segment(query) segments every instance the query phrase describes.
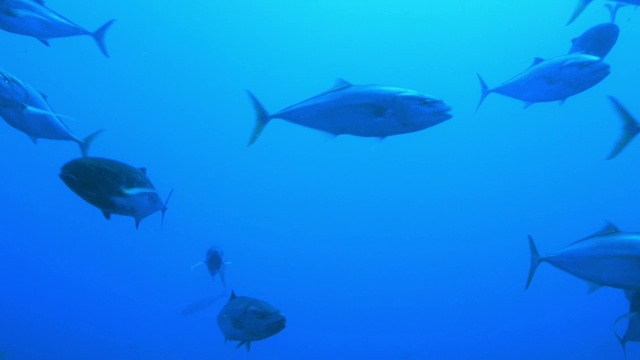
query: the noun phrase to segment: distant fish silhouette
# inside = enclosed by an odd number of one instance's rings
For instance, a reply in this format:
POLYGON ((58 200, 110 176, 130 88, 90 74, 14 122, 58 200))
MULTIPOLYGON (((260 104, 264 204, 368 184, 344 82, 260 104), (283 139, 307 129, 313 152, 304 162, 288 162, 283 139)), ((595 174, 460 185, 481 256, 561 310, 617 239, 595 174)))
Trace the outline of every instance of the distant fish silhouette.
POLYGON ((616 43, 619 35, 619 27, 613 23, 603 23, 593 26, 587 30, 577 38, 572 39, 572 45, 569 54, 575 53, 579 53, 596 56, 602 58, 606 57, 616 43))
POLYGON ((640 131, 640 125, 628 111, 627 109, 623 107, 617 99, 613 97, 609 97, 623 123, 623 131, 622 135, 616 144, 610 155, 608 156, 608 160, 612 159, 622 152, 625 148, 633 139, 640 131))
POLYGON ((256 141, 269 121, 277 118, 335 135, 348 134, 358 136, 383 138, 389 136, 419 131, 440 123, 451 118, 449 112, 451 108, 442 101, 417 92, 413 90, 377 85, 353 85, 340 78, 332 88, 313 97, 274 113, 269 114, 255 96, 248 92, 257 114, 256 125, 249 141, 250 146, 256 141))
POLYGON ((634 233, 620 232, 615 226, 610 224, 596 234, 575 242, 555 253, 544 256, 540 256, 532 238, 529 236, 531 254, 530 271, 525 289, 529 287, 538 266, 543 262, 547 262, 556 267, 588 282, 594 290, 602 286, 606 286, 628 290, 640 290, 640 233, 634 233))
POLYGON ((100 209, 106 219, 110 219, 111 214, 115 214, 134 217, 137 229, 142 219, 156 212, 162 211, 162 220, 167 209, 167 204, 171 196, 172 190, 164 203, 160 198, 157 191, 147 176, 145 168, 136 168, 122 162, 110 159, 93 157, 85 157, 68 162, 61 168, 60 178, 73 192, 92 205, 100 209))
POLYGON ((237 297, 233 291, 228 302, 221 310, 217 317, 217 323, 226 340, 239 341, 238 348, 244 345, 249 352, 251 344, 254 341, 265 339, 278 333, 284 329, 286 325, 286 319, 279 310, 264 301, 253 298, 241 296, 237 297))
POLYGON ((83 139, 76 137, 62 120, 63 116, 54 111, 44 95, 36 90, 32 86, 5 72, 0 71, 0 116, 11 126, 27 135, 34 143, 39 139, 65 140, 76 142, 80 147, 83 156, 87 156, 89 148, 94 139, 102 130, 97 131, 83 139))
POLYGON ((225 261, 223 250, 213 245, 207 252, 205 257, 205 261, 195 264, 192 269, 200 265, 206 265, 207 269, 209 272, 212 278, 219 274, 222 284, 226 288, 225 274, 226 266, 229 262, 225 261))
POLYGON ((582 54, 572 54, 545 60, 536 58, 530 67, 515 77, 494 88, 489 88, 483 78, 478 74, 481 87, 481 96, 476 109, 480 107, 487 96, 492 93, 498 93, 524 102, 526 107, 539 102, 563 101, 594 86, 608 76, 610 72, 610 66, 602 61, 599 57, 582 54))
POLYGON ((105 56, 109 57, 105 44, 104 37, 106 32, 115 20, 110 20, 97 30, 95 32, 91 32, 76 24, 45 6, 43 0, 0 0, 0 28, 4 30, 12 33, 34 37, 49 47, 48 39, 82 35, 86 35, 90 36, 94 39, 105 56))
MULTIPOLYGON (((636 6, 640 6, 640 0, 608 0, 614 3, 614 5, 608 4, 606 6, 611 13, 611 22, 615 22, 616 13, 619 8, 630 5, 636 6)), ((568 25, 575 21, 579 16, 593 0, 578 0, 578 4, 577 4, 571 17, 567 23, 568 25)))

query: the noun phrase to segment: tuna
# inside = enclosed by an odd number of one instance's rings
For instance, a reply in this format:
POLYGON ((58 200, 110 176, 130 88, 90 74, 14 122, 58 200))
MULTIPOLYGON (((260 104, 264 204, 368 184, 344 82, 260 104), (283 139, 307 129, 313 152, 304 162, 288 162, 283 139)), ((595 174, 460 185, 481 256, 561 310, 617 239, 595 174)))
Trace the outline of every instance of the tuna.
POLYGON ((619 27, 613 23, 603 23, 592 27, 576 38, 572 39, 572 46, 568 54, 579 53, 596 56, 601 58, 605 58, 616 43, 619 35, 619 27))
POLYGON ((269 121, 277 118, 335 135, 347 134, 364 137, 375 137, 384 138, 388 136, 416 132, 438 124, 451 118, 449 112, 451 108, 442 101, 409 89, 375 85, 353 85, 340 78, 332 88, 313 97, 274 113, 270 115, 253 94, 248 92, 257 114, 256 126, 249 142, 249 146, 255 142, 269 121))
POLYGON ((640 131, 640 125, 629 112, 617 99, 613 97, 609 97, 623 123, 623 130, 622 135, 616 144, 610 155, 608 156, 607 160, 612 159, 622 152, 625 148, 634 138, 640 131))
POLYGON ((625 333, 622 337, 616 333, 615 334, 621 345, 626 359, 627 358, 626 345, 628 341, 636 342, 640 341, 640 293, 636 291, 625 291, 625 294, 630 304, 629 313, 617 319, 614 323, 617 323, 625 319, 628 320, 625 333))
POLYGON ((483 78, 478 74, 481 87, 481 96, 476 111, 490 93, 498 93, 524 102, 526 107, 539 102, 563 101, 596 85, 609 75, 611 67, 596 56, 581 54, 570 54, 546 60, 536 58, 531 66, 520 74, 495 88, 489 88, 483 78))
POLYGON ((141 220, 154 213, 160 211, 163 221, 169 199, 173 190, 169 194, 166 201, 162 201, 157 191, 147 176, 145 168, 137 168, 116 160, 94 157, 85 157, 70 161, 63 166, 59 175, 63 182, 75 193, 88 203, 100 209, 107 220, 114 214, 134 217, 137 230, 141 220))
POLYGON ((525 289, 529 287, 537 268, 542 262, 546 262, 591 284, 593 289, 602 286, 606 286, 628 290, 640 290, 640 233, 621 232, 613 225, 609 225, 601 231, 591 236, 573 243, 555 253, 544 256, 540 256, 532 238, 529 236, 531 255, 530 271, 525 289))
POLYGON ((236 347, 237 349, 244 345, 249 352, 252 342, 268 338, 278 333, 284 329, 286 325, 286 319, 279 310, 264 301, 249 297, 237 296, 233 291, 227 303, 221 310, 217 317, 217 322, 220 329, 225 338, 225 342, 228 340, 240 342, 236 347))
POLYGON ((215 246, 212 246, 207 252, 205 257, 205 261, 195 264, 192 269, 200 265, 206 265, 207 269, 209 273, 212 278, 219 274, 222 284, 226 289, 225 273, 226 265, 229 263, 225 261, 223 250, 215 246))
POLYGON ((74 135, 61 118, 65 117, 56 113, 51 106, 44 95, 36 90, 29 84, 5 72, 0 71, 0 116, 12 127, 24 133, 35 143, 41 138, 46 139, 72 141, 78 144, 83 156, 87 156, 89 147, 95 138, 102 130, 97 131, 83 139, 74 135))
POLYGON ((91 36, 96 42, 103 54, 107 57, 109 57, 104 40, 105 34, 115 20, 110 20, 94 32, 89 31, 45 6, 44 0, 0 0, 0 29, 13 33, 33 37, 39 40, 44 44, 49 46, 49 39, 85 35, 91 36))

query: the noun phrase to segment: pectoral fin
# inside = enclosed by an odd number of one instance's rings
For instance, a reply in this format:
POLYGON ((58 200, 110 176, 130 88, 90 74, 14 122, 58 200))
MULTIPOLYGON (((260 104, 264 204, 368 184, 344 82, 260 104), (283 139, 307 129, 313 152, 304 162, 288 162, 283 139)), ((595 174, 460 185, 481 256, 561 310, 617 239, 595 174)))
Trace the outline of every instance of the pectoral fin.
POLYGON ((26 104, 22 104, 21 106, 24 112, 29 114, 36 115, 51 116, 69 120, 74 120, 74 118, 64 115, 45 110, 27 105, 26 104))
POLYGON ((152 188, 123 188, 125 189, 121 189, 121 191, 124 195, 131 196, 140 194, 151 193, 157 193, 157 190, 152 188))

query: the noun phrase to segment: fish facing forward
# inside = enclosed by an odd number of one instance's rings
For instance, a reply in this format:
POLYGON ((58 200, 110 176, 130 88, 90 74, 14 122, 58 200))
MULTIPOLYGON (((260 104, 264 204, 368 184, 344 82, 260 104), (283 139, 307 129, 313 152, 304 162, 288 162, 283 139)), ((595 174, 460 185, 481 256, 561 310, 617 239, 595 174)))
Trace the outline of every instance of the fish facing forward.
POLYGON ((530 67, 515 77, 494 88, 489 88, 483 78, 478 74, 481 87, 481 96, 476 111, 490 93, 497 93, 525 102, 525 108, 534 103, 542 102, 563 101, 596 85, 610 74, 610 66, 597 56, 575 53, 546 60, 536 58, 530 67))
POLYGON ((43 94, 34 89, 31 85, 5 72, 0 71, 0 116, 11 126, 27 135, 34 143, 40 138, 58 140, 64 140, 76 142, 79 146, 83 156, 87 156, 89 147, 94 139, 102 130, 97 131, 82 140, 75 136, 61 118, 63 117, 54 111, 43 94))
POLYGON ((94 32, 89 31, 50 9, 45 5, 43 0, 0 0, 0 29, 13 33, 23 35, 34 37, 49 47, 48 39, 84 35, 91 36, 96 42, 103 54, 107 57, 109 57, 104 40, 105 34, 115 20, 110 20, 94 32))
POLYGON ((137 168, 116 160, 94 157, 85 157, 70 161, 63 166, 59 175, 62 181, 75 193, 88 203, 100 209, 107 220, 114 214, 134 217, 137 229, 141 220, 156 212, 161 211, 163 221, 171 192, 164 203, 160 198, 159 194, 147 176, 145 168, 137 168))
POLYGON ((538 267, 542 262, 546 262, 562 270, 588 282, 594 289, 602 286, 606 286, 628 290, 640 290, 640 233, 621 232, 613 225, 608 225, 598 233, 573 243, 555 253, 543 256, 539 254, 533 239, 529 235, 529 240, 531 255, 530 269, 526 286, 528 288, 538 267))
POLYGON ((261 300, 249 297, 241 296, 237 296, 233 291, 226 305, 222 308, 217 317, 217 322, 219 327, 225 338, 225 342, 228 340, 241 342, 236 347, 246 346, 248 352, 253 341, 265 339, 278 333, 284 329, 286 325, 286 319, 277 308, 261 300))
POLYGON ((230 263, 225 260, 223 250, 216 246, 211 246, 207 251, 204 261, 196 264, 192 266, 192 270, 197 267, 201 265, 205 265, 211 277, 213 278, 217 275, 219 275, 222 283, 226 289, 225 273, 226 265, 230 263))
POLYGON ((619 35, 619 27, 613 23, 604 23, 593 26, 587 30, 577 38, 572 39, 572 45, 568 54, 579 53, 596 56, 602 58, 606 57, 616 43, 619 35))
POLYGON ((364 137, 376 137, 383 138, 388 136, 414 132, 436 125, 451 118, 449 112, 451 108, 442 101, 409 89, 375 85, 353 85, 340 78, 331 89, 275 113, 269 114, 253 94, 248 92, 256 111, 257 117, 256 125, 248 145, 253 145, 269 121, 277 118, 335 135, 347 134, 364 137))

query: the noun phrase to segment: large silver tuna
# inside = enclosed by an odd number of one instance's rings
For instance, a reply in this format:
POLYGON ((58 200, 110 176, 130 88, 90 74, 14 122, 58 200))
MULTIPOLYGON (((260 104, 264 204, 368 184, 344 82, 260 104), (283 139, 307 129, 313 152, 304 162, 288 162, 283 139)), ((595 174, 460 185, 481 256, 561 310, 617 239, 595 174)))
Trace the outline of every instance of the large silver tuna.
POLYGON ((0 115, 9 125, 26 134, 35 143, 39 138, 58 140, 66 140, 76 142, 80 147, 83 156, 87 156, 89 146, 101 130, 94 133, 82 140, 74 135, 63 121, 60 115, 55 112, 44 96, 30 85, 7 73, 0 71, 0 115))
POLYGON ((255 142, 269 121, 277 118, 308 127, 327 132, 334 135, 348 134, 365 137, 377 137, 382 138, 393 135, 415 132, 433 126, 451 118, 449 111, 452 109, 441 100, 407 89, 375 85, 353 85, 343 80, 338 80, 332 89, 272 114, 268 113, 253 94, 248 92, 257 113, 257 123, 248 145, 255 142))
POLYGON ((620 232, 614 225, 609 225, 600 232, 571 244, 559 251, 545 256, 540 256, 532 238, 529 236, 531 255, 530 269, 526 287, 528 288, 538 267, 542 262, 546 262, 562 270, 586 281, 594 287, 606 286, 628 290, 640 290, 640 233, 634 233, 620 232))
POLYGON ((97 30, 93 32, 87 30, 61 15, 50 9, 45 5, 43 0, 0 0, 0 28, 4 30, 12 33, 34 37, 49 47, 48 39, 84 35, 90 36, 95 40, 103 54, 109 57, 104 40, 105 33, 115 20, 110 20, 97 30))
POLYGON ((476 109, 480 107, 486 97, 491 93, 498 93, 524 102, 526 107, 539 102, 563 101, 594 86, 608 76, 610 72, 610 66, 603 62, 601 58, 595 56, 582 54, 570 54, 546 60, 536 58, 531 66, 519 75, 494 88, 489 88, 482 77, 478 75, 481 86, 481 97, 476 109))
POLYGON ((619 35, 619 27, 613 23, 604 23, 593 26, 587 30, 577 38, 572 39, 572 45, 568 54, 579 53, 596 56, 601 58, 605 58, 616 43, 619 35))
POLYGON ((268 338, 278 333, 284 329, 286 325, 286 320, 279 310, 264 301, 249 297, 237 296, 233 291, 228 301, 217 316, 217 322, 219 327, 225 338, 225 341, 229 340, 241 342, 236 347, 246 346, 248 352, 251 346, 251 342, 268 338))

